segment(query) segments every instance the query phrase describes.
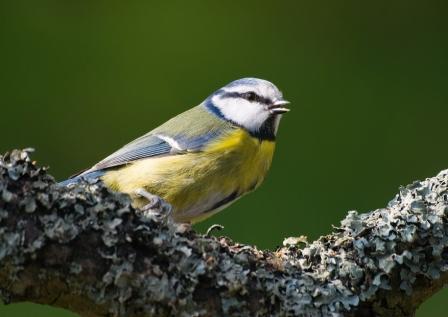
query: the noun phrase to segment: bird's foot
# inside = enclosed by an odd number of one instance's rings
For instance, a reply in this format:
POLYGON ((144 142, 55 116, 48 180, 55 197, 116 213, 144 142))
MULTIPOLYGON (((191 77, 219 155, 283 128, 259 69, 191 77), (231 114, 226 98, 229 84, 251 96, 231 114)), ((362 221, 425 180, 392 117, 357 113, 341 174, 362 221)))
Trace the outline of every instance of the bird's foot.
POLYGON ((144 215, 149 217, 154 216, 159 217, 157 218, 164 217, 168 217, 171 212, 171 205, 169 204, 160 197, 156 195, 150 193, 142 188, 140 188, 135 191, 135 195, 146 199, 149 203, 140 208, 144 215))
POLYGON ((148 210, 149 209, 158 209, 162 203, 162 199, 158 196, 150 193, 144 189, 142 188, 140 188, 135 191, 135 193, 136 195, 143 198, 147 199, 149 203, 145 205, 142 209, 148 210))

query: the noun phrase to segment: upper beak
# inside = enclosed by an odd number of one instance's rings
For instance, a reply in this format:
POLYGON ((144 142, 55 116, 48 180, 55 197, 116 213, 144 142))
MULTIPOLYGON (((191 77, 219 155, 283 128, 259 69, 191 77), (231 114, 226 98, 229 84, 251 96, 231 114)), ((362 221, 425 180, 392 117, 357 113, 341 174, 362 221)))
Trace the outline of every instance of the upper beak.
POLYGON ((282 114, 290 111, 290 109, 283 106, 290 104, 290 102, 286 100, 281 99, 276 101, 270 106, 268 107, 269 111, 273 114, 282 114))

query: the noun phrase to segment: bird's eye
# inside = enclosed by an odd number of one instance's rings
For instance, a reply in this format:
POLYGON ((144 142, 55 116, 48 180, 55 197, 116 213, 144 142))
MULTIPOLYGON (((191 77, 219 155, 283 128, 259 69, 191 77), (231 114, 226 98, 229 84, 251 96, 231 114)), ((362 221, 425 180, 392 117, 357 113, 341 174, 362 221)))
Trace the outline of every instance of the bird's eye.
POLYGON ((244 97, 249 101, 254 101, 258 98, 257 97, 256 93, 252 92, 247 92, 244 97))

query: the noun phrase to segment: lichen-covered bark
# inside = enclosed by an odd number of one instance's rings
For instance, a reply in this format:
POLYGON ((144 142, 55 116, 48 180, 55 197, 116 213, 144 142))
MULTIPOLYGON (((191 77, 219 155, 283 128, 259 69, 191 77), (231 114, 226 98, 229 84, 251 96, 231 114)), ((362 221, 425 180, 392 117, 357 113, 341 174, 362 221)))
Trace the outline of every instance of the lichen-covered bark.
POLYGON ((308 244, 300 238, 288 238, 281 249, 271 252, 235 243, 228 239, 203 236, 196 233, 187 225, 173 223, 166 215, 166 205, 155 211, 142 212, 133 209, 127 196, 110 192, 100 182, 86 183, 70 188, 59 188, 45 169, 37 167, 30 159, 27 151, 14 151, 0 159, 0 294, 5 302, 31 301, 65 308, 85 316, 412 316, 420 303, 440 289, 448 279, 448 222, 448 174, 445 170, 437 176, 402 188, 387 207, 363 214, 351 211, 334 232, 308 244))

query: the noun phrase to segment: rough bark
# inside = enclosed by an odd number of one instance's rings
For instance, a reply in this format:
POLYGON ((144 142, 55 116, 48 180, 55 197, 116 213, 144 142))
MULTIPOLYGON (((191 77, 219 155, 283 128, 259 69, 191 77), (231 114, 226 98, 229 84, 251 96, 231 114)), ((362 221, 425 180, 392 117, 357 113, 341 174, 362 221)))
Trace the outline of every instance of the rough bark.
POLYGON ((387 207, 363 214, 351 210, 335 231, 309 244, 300 238, 286 238, 283 247, 275 251, 260 251, 253 247, 235 243, 224 237, 217 238, 197 234, 187 225, 173 223, 167 215, 165 204, 158 210, 144 212, 133 209, 127 196, 111 192, 99 182, 88 182, 69 188, 60 188, 45 169, 30 161, 28 151, 14 151, 0 158, 0 294, 5 302, 28 301, 66 308, 83 316, 358 316, 413 316, 417 307, 445 284, 448 278, 448 222, 448 172, 444 171, 432 178, 403 187, 387 207))

